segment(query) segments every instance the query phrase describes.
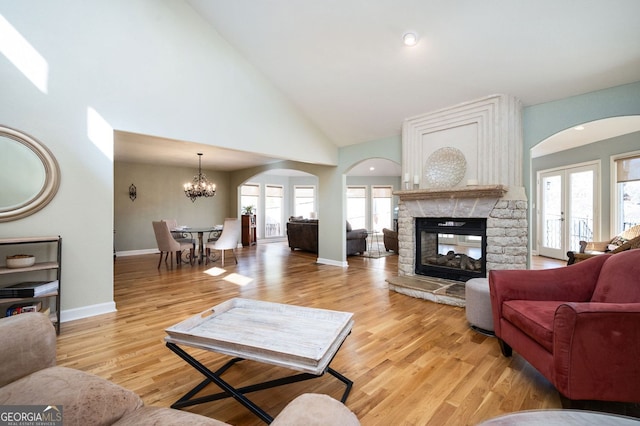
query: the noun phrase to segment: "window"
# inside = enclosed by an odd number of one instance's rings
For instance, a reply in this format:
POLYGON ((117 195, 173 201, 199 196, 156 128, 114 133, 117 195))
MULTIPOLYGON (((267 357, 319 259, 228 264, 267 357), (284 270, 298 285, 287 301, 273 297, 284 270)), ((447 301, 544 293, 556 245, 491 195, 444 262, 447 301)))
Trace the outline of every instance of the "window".
POLYGON ((347 186, 347 218, 353 229, 357 229, 366 228, 366 186, 347 186))
POLYGON ((372 215, 371 222, 373 231, 381 232, 383 228, 393 229, 392 222, 392 186, 372 186, 372 215))
POLYGON ((265 237, 273 237, 282 236, 283 197, 284 191, 282 186, 266 185, 265 192, 265 237))
POLYGON ((259 204, 260 188, 259 184, 245 184, 241 186, 241 208, 244 209, 245 207, 252 206, 254 207, 254 212, 255 212, 259 204))
MULTIPOLYGON (((241 186, 240 193, 240 200, 241 212, 246 207, 251 206, 255 207, 253 210, 255 214, 259 205, 260 195, 260 184, 245 184, 241 186)), ((260 237, 259 232, 256 238, 260 237)), ((258 231, 258 228, 255 229, 258 231)))
POLYGON ((311 218, 311 213, 316 211, 315 208, 315 186, 294 186, 294 216, 300 216, 306 218, 311 218))
POLYGON ((640 224, 640 155, 630 156, 631 157, 620 158, 615 160, 616 188, 616 202, 617 210, 615 235, 635 225, 640 224))

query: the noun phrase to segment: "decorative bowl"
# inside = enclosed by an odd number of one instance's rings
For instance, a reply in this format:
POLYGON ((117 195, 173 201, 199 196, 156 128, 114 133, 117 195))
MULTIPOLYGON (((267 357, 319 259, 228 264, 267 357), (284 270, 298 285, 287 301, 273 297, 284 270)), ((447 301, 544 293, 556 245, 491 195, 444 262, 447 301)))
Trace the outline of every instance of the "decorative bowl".
POLYGON ((6 257, 6 268, 22 268, 32 266, 35 262, 35 257, 32 255, 20 254, 9 256, 6 257))
POLYGON ((449 188, 453 187, 459 183, 465 175, 467 164, 464 154, 459 150, 453 147, 445 147, 437 150, 429 156, 424 166, 425 174, 425 180, 428 188, 449 188))

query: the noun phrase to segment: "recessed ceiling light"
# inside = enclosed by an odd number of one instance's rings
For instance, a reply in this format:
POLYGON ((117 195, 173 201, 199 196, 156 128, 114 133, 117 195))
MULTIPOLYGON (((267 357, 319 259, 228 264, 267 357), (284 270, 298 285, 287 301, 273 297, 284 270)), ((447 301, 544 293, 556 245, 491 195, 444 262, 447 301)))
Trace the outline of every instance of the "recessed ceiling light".
POLYGON ((414 46, 416 45, 418 41, 418 37, 416 33, 412 32, 408 32, 403 35, 403 43, 407 46, 414 46))
POLYGON ((574 130, 580 131, 585 129, 585 127, 581 125, 577 126, 576 127, 575 125, 574 130))
POLYGON ((375 169, 376 168, 372 166, 368 169, 371 171, 374 171, 375 169))

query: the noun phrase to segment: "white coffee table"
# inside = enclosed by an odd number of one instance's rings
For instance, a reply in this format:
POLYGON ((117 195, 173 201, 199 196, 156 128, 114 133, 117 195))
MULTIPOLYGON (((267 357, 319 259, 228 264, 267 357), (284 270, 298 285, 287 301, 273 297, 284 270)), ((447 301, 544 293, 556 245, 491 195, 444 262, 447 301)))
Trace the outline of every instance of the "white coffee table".
POLYGON ((351 389, 353 382, 328 366, 353 327, 352 313, 282 304, 238 298, 234 298, 190 318, 167 329, 166 346, 204 375, 206 379, 173 404, 171 408, 180 408, 229 397, 233 397, 268 424, 274 419, 246 397, 246 393, 318 377, 327 372, 346 384, 346 389, 341 400, 344 404, 351 389), (237 389, 222 379, 221 375, 235 363, 245 359, 288 368, 301 372, 294 375, 237 389), (211 371, 179 346, 186 346, 213 351, 235 357, 215 371, 211 371), (194 396, 210 383, 218 385, 224 392, 200 397, 194 396))

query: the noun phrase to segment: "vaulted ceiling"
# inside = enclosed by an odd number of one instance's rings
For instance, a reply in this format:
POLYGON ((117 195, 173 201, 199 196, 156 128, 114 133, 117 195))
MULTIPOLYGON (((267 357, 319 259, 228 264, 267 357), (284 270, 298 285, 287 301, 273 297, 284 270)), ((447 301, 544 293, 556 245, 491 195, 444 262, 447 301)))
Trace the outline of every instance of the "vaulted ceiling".
POLYGON ((406 118, 500 92, 516 96, 527 106, 633 82, 640 81, 640 0, 547 0, 525 1, 501 0, 333 0, 311 1, 287 0, 187 0, 225 39, 272 82, 339 147, 400 134, 402 122, 406 118), (418 34, 418 44, 410 48, 402 45, 402 36, 409 30, 418 34))

